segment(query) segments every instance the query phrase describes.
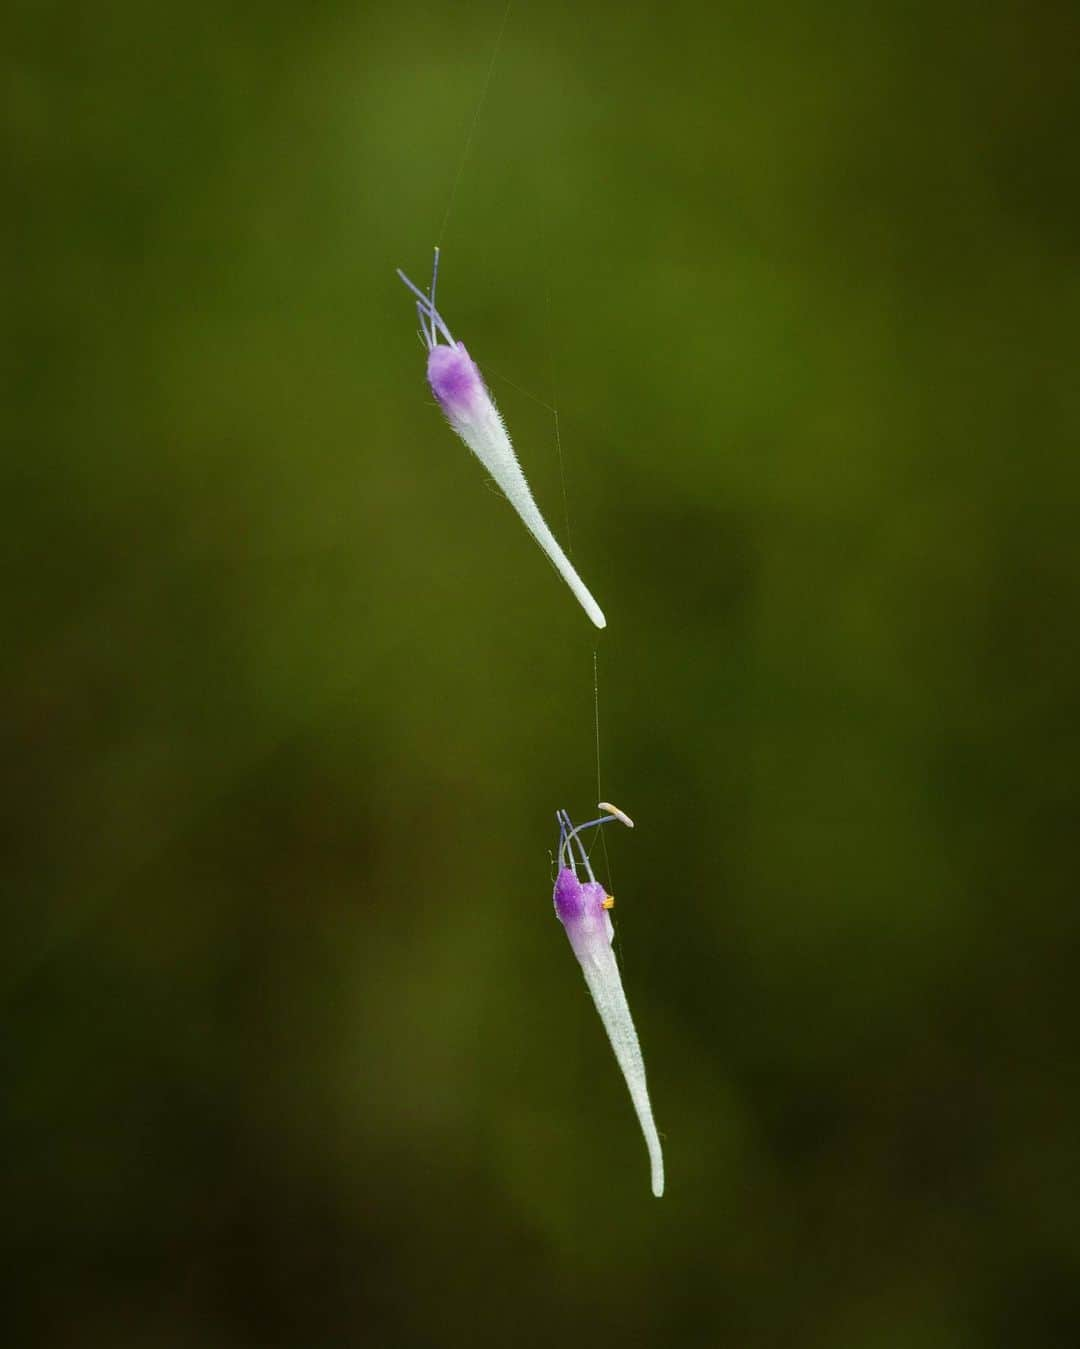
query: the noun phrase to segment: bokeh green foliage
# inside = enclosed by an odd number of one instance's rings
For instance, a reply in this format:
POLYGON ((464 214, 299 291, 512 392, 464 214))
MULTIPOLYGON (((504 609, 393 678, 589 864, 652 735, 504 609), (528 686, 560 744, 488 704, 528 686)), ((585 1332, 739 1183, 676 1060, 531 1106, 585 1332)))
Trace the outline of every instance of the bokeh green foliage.
POLYGON ((503 5, 86 5, 21 2, 4 18, 4 805, 5 1310, 17 1345, 567 1345, 927 1347, 1069 1343, 1078 1319, 1077 727, 1080 723, 1076 81, 1068 5, 514 5, 459 175, 503 5), (622 961, 667 1149, 669 1194, 650 1199, 644 1145, 548 896, 556 806, 584 814, 596 799, 593 652, 599 653, 602 790, 640 823, 607 843, 622 961), (439 236, 445 314, 488 374, 541 503, 610 618, 600 639, 433 407, 398 264, 423 281, 439 236))

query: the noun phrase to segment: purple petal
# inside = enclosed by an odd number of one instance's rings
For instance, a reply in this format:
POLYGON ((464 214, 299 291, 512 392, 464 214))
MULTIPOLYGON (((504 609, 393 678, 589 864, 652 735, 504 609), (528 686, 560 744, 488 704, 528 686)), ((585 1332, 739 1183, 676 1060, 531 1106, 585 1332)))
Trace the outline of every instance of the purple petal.
POLYGON ((470 419, 490 398, 480 371, 462 343, 458 342, 453 346, 435 345, 428 356, 427 375, 430 386, 445 414, 453 422, 470 419))
POLYGON ((611 943, 613 931, 610 915, 604 907, 606 894, 603 886, 596 882, 581 883, 569 868, 564 868, 559 872, 554 891, 554 903, 557 914, 579 959, 583 958, 593 951, 606 949, 611 943))

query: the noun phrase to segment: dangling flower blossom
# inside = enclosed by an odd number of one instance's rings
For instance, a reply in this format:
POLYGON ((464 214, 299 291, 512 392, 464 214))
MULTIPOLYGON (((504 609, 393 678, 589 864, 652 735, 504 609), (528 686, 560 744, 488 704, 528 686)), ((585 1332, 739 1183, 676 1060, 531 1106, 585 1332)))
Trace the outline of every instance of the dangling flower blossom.
POLYGON ((516 456, 507 429, 478 368, 461 342, 456 342, 434 304, 440 250, 436 247, 430 294, 425 294, 399 269, 398 274, 416 297, 422 338, 428 350, 427 377, 431 388, 451 427, 481 461, 574 594, 593 623, 599 628, 607 626, 605 616, 543 519, 516 456))
POLYGON ((624 992, 612 945, 614 931, 610 913, 615 901, 597 881, 579 836, 584 830, 610 823, 614 817, 633 829, 633 822, 621 811, 606 803, 599 803, 606 815, 575 827, 566 811, 557 812, 560 834, 558 852, 558 873, 554 890, 554 907, 582 968, 586 982, 627 1085, 643 1133, 650 1158, 652 1194, 660 1198, 664 1189, 664 1166, 661 1146, 652 1112, 641 1049, 624 992), (573 849, 576 843, 587 881, 580 881, 573 849))

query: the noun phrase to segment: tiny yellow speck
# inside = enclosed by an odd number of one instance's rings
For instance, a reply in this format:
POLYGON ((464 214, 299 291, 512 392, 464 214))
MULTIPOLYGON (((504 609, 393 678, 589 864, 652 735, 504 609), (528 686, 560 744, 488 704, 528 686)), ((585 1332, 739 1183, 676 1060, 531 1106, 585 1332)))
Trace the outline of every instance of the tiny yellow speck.
POLYGON ((607 895, 602 902, 602 908, 606 910, 613 909, 615 901, 613 896, 607 895))

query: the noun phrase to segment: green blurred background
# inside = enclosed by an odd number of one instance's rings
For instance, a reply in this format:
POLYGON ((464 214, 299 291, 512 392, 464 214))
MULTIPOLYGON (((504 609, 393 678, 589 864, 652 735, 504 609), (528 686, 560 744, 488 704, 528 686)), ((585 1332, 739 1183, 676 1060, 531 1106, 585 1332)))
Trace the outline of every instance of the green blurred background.
POLYGON ((1080 1324, 1077 821, 1080 697, 1078 95, 1075 8, 1056 4, 514 4, 456 193, 450 197, 503 14, 502 0, 464 4, 158 5, 16 2, 3 21, 3 838, 4 1317, 11 1346, 544 1345, 952 1347, 1072 1344, 1080 1324), (556 806, 583 817, 596 800, 593 651, 599 662, 602 791, 639 821, 607 839, 622 962, 667 1151, 668 1196, 652 1200, 641 1134, 549 896, 556 806), (488 374, 541 504, 609 616, 600 639, 434 406, 399 265, 423 283, 441 230, 443 311, 488 374), (559 407, 568 512, 564 511, 551 401, 559 407))

